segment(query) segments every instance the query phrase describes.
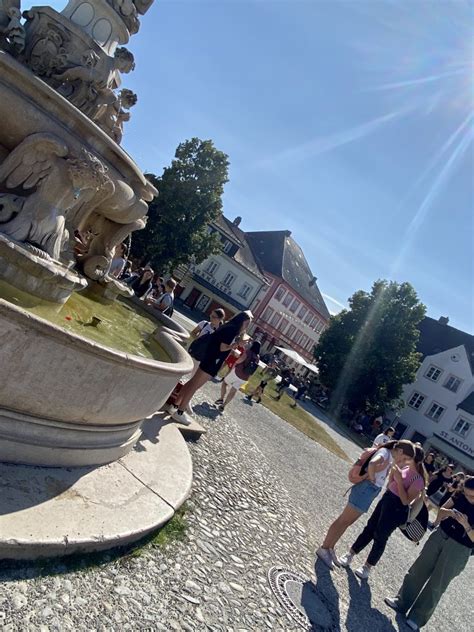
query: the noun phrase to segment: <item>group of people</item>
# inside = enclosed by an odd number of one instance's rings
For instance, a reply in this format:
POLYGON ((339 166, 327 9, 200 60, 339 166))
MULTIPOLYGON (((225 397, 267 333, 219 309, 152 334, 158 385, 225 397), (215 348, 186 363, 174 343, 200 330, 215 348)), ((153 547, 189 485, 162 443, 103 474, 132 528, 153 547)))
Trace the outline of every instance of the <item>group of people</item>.
POLYGON ((462 485, 452 477, 452 466, 429 476, 425 466, 425 455, 422 446, 406 440, 395 441, 391 439, 395 429, 390 428, 376 436, 373 447, 364 452, 350 471, 358 480, 350 489, 347 503, 342 512, 330 526, 316 555, 332 570, 336 567, 349 567, 356 556, 370 546, 366 560, 354 573, 361 579, 366 581, 384 553, 390 538, 397 528, 405 528, 414 507, 421 507, 430 491, 437 490, 441 479, 441 485, 448 483, 450 497, 440 506, 434 525, 436 529, 429 538, 419 556, 406 575, 397 596, 393 598, 388 597, 384 600, 389 606, 407 617, 407 625, 415 631, 426 625, 448 585, 465 567, 474 549, 474 477, 462 476, 462 485), (348 552, 341 556, 336 554, 335 547, 346 530, 368 511, 376 498, 381 494, 386 483, 386 489, 364 528, 354 540, 348 552))
POLYGON ((144 301, 147 305, 151 306, 171 318, 174 308, 174 293, 177 283, 172 277, 165 281, 163 276, 154 272, 150 264, 133 271, 131 261, 128 259, 129 251, 127 243, 121 243, 116 249, 109 272, 109 276, 121 281, 130 287, 136 296, 144 301))
POLYGON ((251 312, 247 310, 239 313, 226 322, 222 322, 225 316, 221 310, 214 310, 211 314, 211 321, 199 323, 193 332, 194 339, 189 348, 189 352, 195 363, 195 369, 191 377, 181 388, 170 411, 173 419, 178 422, 189 426, 193 422, 191 403, 194 394, 210 380, 216 377, 230 353, 242 349, 232 369, 224 379, 221 392, 221 396, 216 403, 222 412, 232 399, 240 386, 258 365, 260 344, 256 341, 243 347, 242 342, 253 317, 251 312), (230 390, 227 394, 227 386, 230 390))

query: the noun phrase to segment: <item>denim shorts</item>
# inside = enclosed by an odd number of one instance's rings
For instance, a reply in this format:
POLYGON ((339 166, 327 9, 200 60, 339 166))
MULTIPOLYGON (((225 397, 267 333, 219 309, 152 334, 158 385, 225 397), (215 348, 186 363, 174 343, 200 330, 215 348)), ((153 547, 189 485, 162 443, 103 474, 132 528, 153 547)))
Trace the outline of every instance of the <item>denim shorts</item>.
POLYGON ((367 512, 376 496, 380 493, 381 489, 369 480, 365 480, 356 484, 352 487, 349 495, 348 504, 361 513, 367 512))

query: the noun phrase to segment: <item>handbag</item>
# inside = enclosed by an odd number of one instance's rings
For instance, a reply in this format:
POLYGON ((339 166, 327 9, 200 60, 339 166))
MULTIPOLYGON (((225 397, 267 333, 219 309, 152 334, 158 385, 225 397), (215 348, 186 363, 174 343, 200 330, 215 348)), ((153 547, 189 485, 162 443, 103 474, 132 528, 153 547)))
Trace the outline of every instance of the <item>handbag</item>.
POLYGON ((423 537, 427 533, 429 518, 429 512, 425 502, 424 495, 423 495, 410 506, 406 523, 398 527, 405 537, 418 545, 423 537))
POLYGON ((188 351, 192 358, 200 362, 204 360, 208 350, 210 338, 212 336, 212 332, 201 336, 195 339, 189 346, 188 351))

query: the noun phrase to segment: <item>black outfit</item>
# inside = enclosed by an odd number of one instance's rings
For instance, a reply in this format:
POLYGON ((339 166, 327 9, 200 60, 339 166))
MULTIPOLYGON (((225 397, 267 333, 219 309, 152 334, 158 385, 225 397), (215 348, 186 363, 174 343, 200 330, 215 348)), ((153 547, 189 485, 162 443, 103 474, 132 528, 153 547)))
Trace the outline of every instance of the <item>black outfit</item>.
POLYGON ((150 290, 152 286, 152 282, 150 279, 148 282, 140 283, 142 277, 138 277, 129 285, 134 292, 136 296, 140 298, 150 290))
POLYGON ((427 490, 427 496, 431 496, 440 490, 443 485, 449 485, 452 483, 453 479, 451 476, 446 478, 444 477, 443 473, 439 472, 433 480, 429 483, 427 490))
POLYGON ((426 463, 425 461, 424 465, 427 472, 430 477, 434 472, 436 468, 435 469, 435 465, 432 461, 432 463, 426 463))
POLYGON ((448 489, 444 495, 442 497, 439 502, 439 507, 442 507, 453 495, 457 489, 459 485, 459 481, 454 481, 451 485, 452 488, 455 488, 451 491, 448 489))
POLYGON ((222 326, 212 333, 207 335, 209 336, 204 358, 200 363, 199 368, 212 377, 216 376, 224 361, 229 353, 229 351, 220 352, 220 346, 222 343, 230 345, 238 334, 241 326, 233 326, 230 323, 222 326))
POLYGON ((366 526, 354 543, 351 548, 356 554, 360 553, 372 540, 373 542, 372 547, 367 559, 367 563, 372 566, 377 564, 384 552, 388 540, 391 534, 400 526, 405 523, 408 515, 408 506, 404 505, 398 496, 390 491, 386 491, 384 495, 375 508, 366 526))
MULTIPOLYGON (((446 518, 440 522, 440 527, 443 532, 457 542, 473 550, 474 550, 474 543, 467 534, 465 529, 458 521, 453 518, 446 518)), ((463 492, 454 496, 453 501, 453 508, 464 514, 467 518, 470 525, 474 528, 474 504, 469 503, 463 492)))

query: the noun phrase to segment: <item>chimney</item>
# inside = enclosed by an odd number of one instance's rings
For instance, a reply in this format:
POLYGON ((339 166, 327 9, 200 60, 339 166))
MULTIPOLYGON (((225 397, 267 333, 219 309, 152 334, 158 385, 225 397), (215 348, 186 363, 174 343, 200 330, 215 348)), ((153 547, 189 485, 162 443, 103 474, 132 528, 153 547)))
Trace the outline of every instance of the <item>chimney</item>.
POLYGON ((284 233, 286 237, 290 237, 292 233, 290 230, 285 230, 284 233))
POLYGON ((233 220, 233 225, 237 226, 237 228, 240 224, 242 220, 242 217, 238 216, 233 220))
POLYGON ((438 321, 441 325, 448 325, 449 321, 449 317, 443 316, 439 318, 438 321))
POLYGON ((311 287, 315 285, 317 281, 317 277, 313 276, 311 280, 309 282, 309 286, 311 287))

